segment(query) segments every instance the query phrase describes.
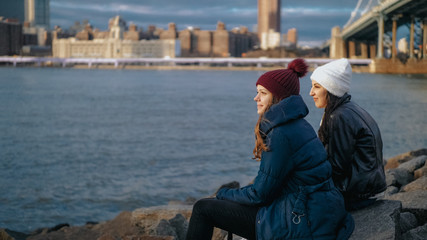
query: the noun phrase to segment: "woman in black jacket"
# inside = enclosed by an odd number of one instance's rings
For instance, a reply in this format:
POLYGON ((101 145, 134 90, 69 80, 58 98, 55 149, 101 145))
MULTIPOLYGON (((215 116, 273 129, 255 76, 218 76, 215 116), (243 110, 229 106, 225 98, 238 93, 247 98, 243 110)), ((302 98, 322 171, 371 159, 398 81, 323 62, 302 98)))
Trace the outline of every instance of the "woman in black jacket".
POLYGON ((325 108, 325 110, 318 133, 320 139, 325 147, 328 154, 328 159, 331 164, 333 169, 333 173, 332 177, 336 186, 342 193, 344 197, 347 210, 353 210, 362 208, 371 204, 385 191, 386 187, 382 153, 382 141, 380 131, 374 119, 362 108, 350 100, 351 96, 349 94, 352 71, 351 66, 348 60, 343 58, 329 63, 317 68, 311 76, 312 86, 310 93, 317 108, 325 108))

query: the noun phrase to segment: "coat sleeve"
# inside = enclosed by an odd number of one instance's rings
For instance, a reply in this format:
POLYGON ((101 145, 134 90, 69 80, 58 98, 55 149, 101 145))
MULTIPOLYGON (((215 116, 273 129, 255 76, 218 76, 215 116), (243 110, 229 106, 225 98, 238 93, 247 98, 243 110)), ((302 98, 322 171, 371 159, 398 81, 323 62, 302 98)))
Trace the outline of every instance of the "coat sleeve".
POLYGON ((284 182, 293 170, 295 164, 292 160, 292 152, 291 147, 286 136, 273 129, 270 133, 267 139, 270 139, 269 150, 262 153, 260 168, 253 184, 247 186, 239 189, 223 189, 218 192, 216 197, 219 199, 228 200, 247 205, 257 205, 261 206, 270 203, 276 196, 280 194, 283 188, 284 182))
POLYGON ((332 166, 333 172, 336 178, 345 178, 345 176, 351 172, 351 165, 356 143, 356 133, 355 128, 358 127, 353 125, 355 125, 355 121, 351 119, 355 115, 342 114, 338 114, 333 116, 330 120, 329 133, 329 139, 327 148, 328 156, 330 162, 332 166))

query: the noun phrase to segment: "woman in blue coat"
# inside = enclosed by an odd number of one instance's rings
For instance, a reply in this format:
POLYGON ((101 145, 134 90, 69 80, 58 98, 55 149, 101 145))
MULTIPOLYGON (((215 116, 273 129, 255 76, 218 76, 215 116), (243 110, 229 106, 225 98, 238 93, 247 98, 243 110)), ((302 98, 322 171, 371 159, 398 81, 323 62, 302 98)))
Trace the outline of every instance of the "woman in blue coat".
POLYGON ((216 198, 201 199, 195 203, 190 221, 186 240, 198 240, 211 239, 214 226, 249 239, 348 239, 354 228, 353 218, 345 211, 343 198, 339 191, 335 188, 331 179, 331 166, 327 160, 326 153, 314 130, 304 118, 308 114, 308 110, 302 98, 299 94, 299 78, 305 76, 308 67, 303 59, 296 59, 289 64, 288 69, 273 70, 264 74, 257 80, 257 94, 254 99, 257 104, 257 110, 259 118, 255 128, 256 141, 253 152, 254 158, 261 161, 258 174, 251 185, 238 189, 230 189, 224 188, 218 191, 216 198))

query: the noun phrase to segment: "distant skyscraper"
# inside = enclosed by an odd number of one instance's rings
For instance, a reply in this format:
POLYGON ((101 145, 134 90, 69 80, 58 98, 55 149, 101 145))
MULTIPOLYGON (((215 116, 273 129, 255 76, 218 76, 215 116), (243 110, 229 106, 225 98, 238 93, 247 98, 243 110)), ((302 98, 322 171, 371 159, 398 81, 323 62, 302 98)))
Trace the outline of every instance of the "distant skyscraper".
POLYGON ((275 32, 280 32, 280 21, 281 13, 280 9, 281 7, 280 0, 258 0, 258 33, 259 35, 263 33, 269 32, 270 29, 274 31, 275 32))
POLYGON ((298 35, 297 30, 296 28, 292 28, 288 30, 287 34, 288 42, 289 42, 294 45, 296 46, 298 42, 298 35))
POLYGON ((50 24, 50 8, 49 6, 50 0, 0 0, 0 16, 7 18, 18 19, 21 23, 28 22, 31 27, 38 27, 49 28, 50 24))
POLYGON ((263 43, 263 39, 266 40, 270 38, 265 36, 270 36, 272 32, 280 34, 280 29, 281 7, 280 0, 258 0, 258 36, 261 42, 261 45, 267 46, 272 44, 267 43, 263 43))
POLYGON ((25 0, 25 21, 29 22, 31 26, 35 26, 44 27, 48 29, 50 25, 50 8, 49 6, 50 0, 25 0))

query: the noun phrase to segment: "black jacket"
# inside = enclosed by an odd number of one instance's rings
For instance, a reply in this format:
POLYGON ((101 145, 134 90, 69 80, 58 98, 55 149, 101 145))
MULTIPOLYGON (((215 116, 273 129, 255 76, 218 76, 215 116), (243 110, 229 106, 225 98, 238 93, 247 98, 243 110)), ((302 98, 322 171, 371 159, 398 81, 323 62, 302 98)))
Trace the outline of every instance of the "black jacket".
POLYGON ((324 143, 333 171, 333 180, 336 186, 343 194, 346 199, 364 199, 384 191, 386 187, 382 150, 382 141, 380 131, 375 121, 366 111, 356 104, 350 101, 351 96, 346 93, 332 111, 328 123, 327 143, 324 143))

